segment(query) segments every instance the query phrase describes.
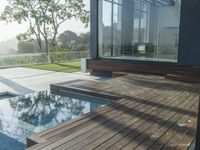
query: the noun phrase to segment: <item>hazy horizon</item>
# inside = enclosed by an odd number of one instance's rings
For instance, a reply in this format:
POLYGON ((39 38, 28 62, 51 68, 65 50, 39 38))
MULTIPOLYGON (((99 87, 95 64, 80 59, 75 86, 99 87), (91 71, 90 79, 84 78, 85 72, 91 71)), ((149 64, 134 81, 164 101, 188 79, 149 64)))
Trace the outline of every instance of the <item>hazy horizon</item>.
MULTIPOLYGON (((28 29, 29 25, 26 23, 21 24, 15 23, 14 22, 6 24, 5 22, 0 21, 0 38, 0 42, 9 40, 16 37, 19 33, 23 33, 28 29)), ((66 30, 70 30, 78 34, 80 33, 89 31, 89 27, 87 28, 85 28, 83 24, 79 21, 73 19, 69 21, 67 21, 60 27, 59 32, 60 33, 66 30)), ((1 0, 0 10, 0 14, 4 9, 4 8, 7 4, 7 0, 1 0)), ((90 1, 88 0, 84 0, 86 5, 87 9, 89 9, 89 5, 90 1)))

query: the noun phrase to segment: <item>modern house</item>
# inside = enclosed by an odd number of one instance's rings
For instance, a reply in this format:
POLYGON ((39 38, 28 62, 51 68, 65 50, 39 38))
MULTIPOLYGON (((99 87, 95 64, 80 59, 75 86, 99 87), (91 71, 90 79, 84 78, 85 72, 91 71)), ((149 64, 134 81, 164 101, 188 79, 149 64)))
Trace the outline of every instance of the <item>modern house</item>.
POLYGON ((111 72, 116 71, 125 71, 129 72, 134 71, 138 71, 163 74, 170 73, 180 68, 184 67, 193 68, 200 65, 200 50, 199 46, 200 40, 200 0, 91 0, 91 59, 88 60, 88 68, 92 70, 94 74, 99 74, 110 75, 111 72))
MULTIPOLYGON (((178 82, 173 80, 166 80, 165 77, 176 75, 177 79, 186 80, 190 79, 200 83, 200 55, 198 43, 200 43, 200 21, 199 17, 200 11, 200 1, 195 0, 91 0, 91 58, 87 60, 87 69, 92 70, 92 73, 98 75, 114 75, 128 74, 124 76, 99 81, 82 79, 66 81, 59 83, 50 84, 51 93, 62 94, 57 98, 53 95, 48 95, 48 92, 38 93, 38 99, 34 96, 33 100, 36 101, 42 100, 41 107, 50 107, 53 111, 46 111, 42 110, 39 117, 37 112, 31 113, 29 117, 25 117, 26 125, 32 123, 31 127, 37 127, 34 123, 38 124, 44 128, 50 124, 54 124, 55 120, 61 120, 57 125, 42 132, 34 134, 27 138, 27 142, 28 150, 52 150, 57 149, 61 150, 65 149, 70 150, 105 150, 109 149, 116 150, 162 150, 166 149, 187 150, 193 149, 200 150, 200 110, 198 112, 200 84, 194 84, 178 82), (137 72, 159 74, 166 76, 164 77, 148 74, 137 74, 131 72, 137 72), (76 98, 84 100, 83 105, 76 98), (79 113, 84 115, 78 117, 79 113), (46 102, 43 97, 47 97, 46 102), (62 114, 58 118, 57 114, 62 114), (59 97, 63 95, 68 97, 59 97), (84 113, 88 109, 88 113, 84 113), (35 121, 37 117, 39 121, 35 121), (41 119, 43 117, 45 121, 41 119)), ((31 111, 25 107, 22 112, 23 117, 25 111, 31 111)), ((20 99, 18 107, 22 108, 22 103, 20 99)), ((32 104, 31 98, 28 98, 30 104, 32 104)), ((31 106, 31 110, 35 107, 31 106)))

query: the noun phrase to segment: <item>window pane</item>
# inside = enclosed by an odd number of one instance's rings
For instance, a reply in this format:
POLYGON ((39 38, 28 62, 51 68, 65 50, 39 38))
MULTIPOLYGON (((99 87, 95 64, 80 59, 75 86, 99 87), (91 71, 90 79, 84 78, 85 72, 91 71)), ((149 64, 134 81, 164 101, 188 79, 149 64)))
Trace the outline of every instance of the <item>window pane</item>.
POLYGON ((141 4, 141 10, 147 12, 148 10, 148 4, 143 2, 141 4))
POLYGON ((179 34, 180 12, 181 0, 172 1, 151 0, 108 0, 99 0, 99 57, 111 57, 117 59, 126 59, 158 61, 169 61, 175 62, 177 61, 179 34))
POLYGON ((148 23, 148 13, 144 12, 141 12, 141 16, 140 31, 140 42, 147 43, 148 42, 148 38, 147 40, 148 37, 147 38, 148 35, 148 26, 149 28, 148 23))
POLYGON ((140 10, 141 9, 140 5, 141 7, 140 2, 139 0, 135 0, 134 3, 134 9, 136 9, 140 10))
POLYGON ((134 27, 133 34, 133 42, 139 42, 139 34, 140 20, 140 11, 135 9, 134 11, 134 15, 133 26, 134 27))
POLYGON ((121 9, 122 9, 120 5, 114 4, 113 7, 113 56, 120 56, 121 54, 121 29, 122 25, 121 18, 121 9))
POLYGON ((122 4, 122 0, 113 0, 113 2, 120 4, 122 4))
POLYGON ((112 44, 111 37, 111 30, 112 22, 111 18, 112 14, 112 4, 109 2, 103 0, 99 2, 99 8, 100 6, 99 12, 100 16, 99 14, 99 55, 102 56, 111 56, 111 46, 112 48, 111 42, 112 44))
POLYGON ((177 41, 179 36, 179 32, 180 14, 180 8, 181 0, 176 0, 173 5, 170 1, 168 4, 163 4, 159 6, 157 6, 157 35, 159 35, 157 39, 157 47, 155 55, 155 57, 161 59, 172 60, 177 61, 178 49, 178 43, 177 41))

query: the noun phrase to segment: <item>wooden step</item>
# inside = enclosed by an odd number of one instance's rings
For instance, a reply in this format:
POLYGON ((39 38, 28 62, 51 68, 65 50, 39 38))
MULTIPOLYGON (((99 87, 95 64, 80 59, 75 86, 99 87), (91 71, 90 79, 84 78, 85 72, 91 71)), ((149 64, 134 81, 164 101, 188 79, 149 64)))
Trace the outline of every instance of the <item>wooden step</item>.
POLYGON ((169 73, 171 74, 183 76, 193 77, 200 78, 200 72, 189 71, 185 71, 181 70, 182 71, 174 71, 173 73, 169 73))
POLYGON ((175 80, 178 81, 189 82, 196 83, 200 83, 200 77, 198 78, 199 77, 189 76, 180 75, 172 74, 168 74, 164 77, 167 79, 175 80))
POLYGON ((113 72, 112 75, 113 78, 125 76, 129 74, 130 73, 124 72, 113 72))

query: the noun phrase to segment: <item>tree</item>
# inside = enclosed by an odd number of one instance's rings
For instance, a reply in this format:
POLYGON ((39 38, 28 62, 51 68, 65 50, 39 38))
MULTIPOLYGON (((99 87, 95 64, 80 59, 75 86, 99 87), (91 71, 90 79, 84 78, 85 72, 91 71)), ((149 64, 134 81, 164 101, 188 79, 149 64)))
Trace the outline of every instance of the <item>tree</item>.
POLYGON ((80 20, 87 26, 89 19, 89 12, 85 9, 85 5, 82 0, 8 0, 9 4, 5 8, 3 12, 0 17, 1 21, 6 21, 7 23, 11 22, 16 21, 20 24, 23 22, 29 22, 29 28, 26 33, 21 34, 17 36, 18 40, 24 41, 33 39, 35 37, 41 50, 47 54, 48 57, 49 55, 50 45, 53 46, 57 45, 56 39, 60 25, 66 21, 71 19, 74 18, 78 20, 80 20), (43 40, 45 44, 45 46, 43 49, 42 42, 43 40))
POLYGON ((90 40, 90 34, 89 32, 85 33, 80 33, 82 34, 78 35, 75 33, 71 31, 67 30, 68 31, 65 31, 58 36, 59 43, 64 47, 67 47, 69 50, 74 51, 85 51, 89 50, 90 40))
POLYGON ((90 33, 88 32, 86 33, 81 33, 80 36, 81 42, 86 43, 88 43, 89 45, 90 41, 90 33))
POLYGON ((60 41, 63 46, 69 47, 72 45, 70 44, 77 43, 79 38, 77 34, 71 31, 67 30, 68 31, 65 31, 58 36, 58 40, 60 41))
POLYGON ((34 47, 32 43, 33 42, 24 41, 20 41, 17 46, 18 48, 18 53, 33 53, 34 49, 34 47))
POLYGON ((79 36, 79 40, 73 49, 73 50, 78 51, 88 51, 90 47, 90 33, 88 32, 86 33, 81 33, 79 36))
MULTIPOLYGON (((19 41, 18 46, 17 44, 18 49, 18 53, 41 53, 42 52, 38 44, 37 40, 32 40, 34 41, 30 40, 32 41, 19 41)), ((42 42, 42 46, 44 47, 44 42, 42 42)))

